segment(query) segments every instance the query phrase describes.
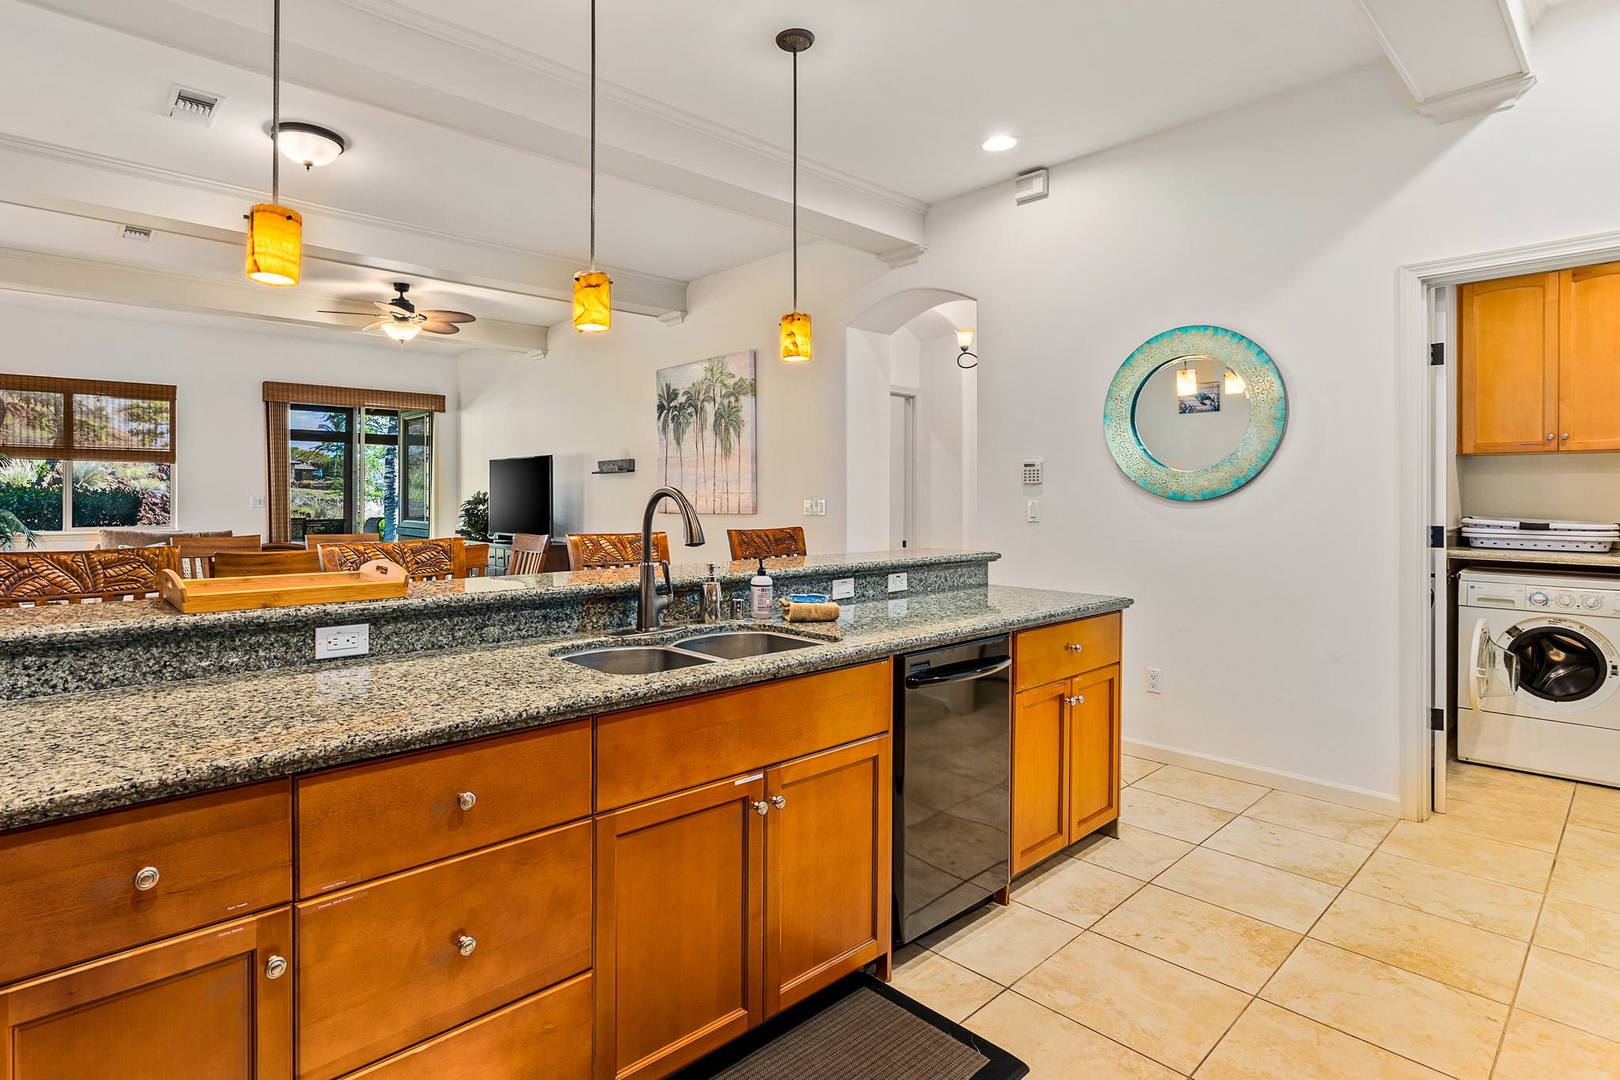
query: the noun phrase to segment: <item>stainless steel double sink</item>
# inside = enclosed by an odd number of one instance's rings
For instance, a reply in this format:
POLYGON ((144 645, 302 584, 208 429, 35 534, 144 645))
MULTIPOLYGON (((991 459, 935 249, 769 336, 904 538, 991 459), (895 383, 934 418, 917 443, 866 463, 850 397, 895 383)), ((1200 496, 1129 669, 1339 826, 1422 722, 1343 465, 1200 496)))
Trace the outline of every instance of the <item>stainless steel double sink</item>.
POLYGON ((626 644, 600 647, 560 656, 562 660, 606 673, 624 675, 649 674, 680 669, 723 660, 762 656, 812 647, 822 642, 769 630, 735 629, 710 632, 663 645, 626 644))

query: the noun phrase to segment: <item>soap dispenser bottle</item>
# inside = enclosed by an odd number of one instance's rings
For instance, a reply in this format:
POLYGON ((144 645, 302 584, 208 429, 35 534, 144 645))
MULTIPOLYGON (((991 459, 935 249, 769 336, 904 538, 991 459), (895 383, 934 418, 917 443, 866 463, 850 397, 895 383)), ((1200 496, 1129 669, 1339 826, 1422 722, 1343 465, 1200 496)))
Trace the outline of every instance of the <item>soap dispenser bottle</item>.
POLYGON ((752 618, 757 621, 768 621, 773 618, 774 584, 772 579, 766 571, 763 558, 760 558, 755 576, 750 579, 752 618))
POLYGON ((718 577, 718 565, 710 563, 708 576, 702 586, 701 622, 707 624, 720 622, 721 608, 722 601, 721 584, 718 577))

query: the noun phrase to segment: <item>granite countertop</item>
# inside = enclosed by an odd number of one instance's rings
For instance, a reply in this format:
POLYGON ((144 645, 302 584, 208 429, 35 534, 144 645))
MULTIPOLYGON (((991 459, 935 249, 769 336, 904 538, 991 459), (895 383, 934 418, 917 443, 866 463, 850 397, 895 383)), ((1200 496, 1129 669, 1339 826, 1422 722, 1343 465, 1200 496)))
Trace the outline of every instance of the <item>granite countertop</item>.
POLYGON ((1620 570, 1620 552, 1565 552, 1479 548, 1463 545, 1454 545, 1447 548, 1448 559, 1456 561, 1503 563, 1552 568, 1580 567, 1589 569, 1620 570))
MULTIPOLYGON (((0 704, 0 830, 332 766, 777 678, 819 671, 1011 630, 1121 610, 1133 602, 1121 597, 994 586, 984 586, 910 596, 903 602, 872 600, 849 605, 841 624, 794 624, 787 631, 824 639, 814 648, 637 676, 610 675, 566 662, 558 656, 608 639, 582 638, 427 653, 376 661, 321 665, 0 704)), ((699 627, 672 627, 659 641, 699 633, 699 627)))
MULTIPOLYGON (((54 605, 9 610, 0 624, 0 644, 30 643, 44 637, 70 637, 75 632, 94 633, 103 638, 122 631, 136 637, 184 624, 188 630, 204 625, 263 626, 307 622, 311 615, 330 604, 184 615, 157 598, 118 603, 54 605)), ((364 622, 387 615, 482 603, 497 605, 597 597, 630 596, 638 589, 639 575, 634 567, 533 575, 482 577, 446 581, 412 582, 407 597, 384 600, 341 603, 342 623, 364 622)), ((907 549, 895 551, 767 559, 768 572, 778 581, 875 573, 890 569, 908 569, 988 562, 1000 559, 999 553, 927 549, 907 549)), ((707 577, 709 563, 671 565, 675 589, 698 587, 707 577)), ((757 559, 718 564, 722 583, 745 586, 757 567, 757 559)))

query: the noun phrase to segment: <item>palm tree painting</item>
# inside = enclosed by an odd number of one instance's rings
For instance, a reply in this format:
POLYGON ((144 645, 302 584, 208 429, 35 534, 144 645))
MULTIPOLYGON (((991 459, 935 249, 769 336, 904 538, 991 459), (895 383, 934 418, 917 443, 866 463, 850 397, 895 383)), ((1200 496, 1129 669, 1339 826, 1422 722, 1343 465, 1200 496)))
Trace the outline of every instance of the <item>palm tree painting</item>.
POLYGON ((664 483, 680 488, 690 497, 700 513, 757 514, 756 407, 755 358, 753 351, 741 351, 659 370, 656 379, 656 412, 659 443, 659 475, 664 483))

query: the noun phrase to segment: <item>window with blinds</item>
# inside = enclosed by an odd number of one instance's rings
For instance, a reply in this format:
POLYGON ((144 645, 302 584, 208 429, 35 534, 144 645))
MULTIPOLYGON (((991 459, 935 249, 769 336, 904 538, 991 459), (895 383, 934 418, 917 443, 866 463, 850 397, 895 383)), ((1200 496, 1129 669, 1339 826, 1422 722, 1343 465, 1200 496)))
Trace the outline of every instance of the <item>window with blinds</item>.
POLYGON ((175 387, 171 385, 0 374, 0 510, 12 516, 0 522, 13 529, 19 524, 35 531, 141 525, 170 525, 172 520, 172 471, 175 458, 175 387))

